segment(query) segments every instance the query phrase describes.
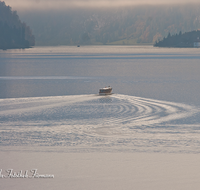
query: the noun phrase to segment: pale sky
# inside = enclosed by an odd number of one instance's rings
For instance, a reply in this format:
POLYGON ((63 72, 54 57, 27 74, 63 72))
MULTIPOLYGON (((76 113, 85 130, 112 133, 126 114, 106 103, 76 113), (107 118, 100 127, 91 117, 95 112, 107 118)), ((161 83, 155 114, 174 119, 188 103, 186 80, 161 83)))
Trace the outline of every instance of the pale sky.
POLYGON ((122 6, 143 5, 147 5, 145 4, 152 5, 173 4, 182 4, 189 3, 187 4, 196 3, 200 3, 200 0, 4 0, 5 4, 11 6, 14 10, 29 9, 64 9, 76 7, 86 7, 84 8, 90 7, 94 7, 92 8, 99 7, 112 7, 122 6))

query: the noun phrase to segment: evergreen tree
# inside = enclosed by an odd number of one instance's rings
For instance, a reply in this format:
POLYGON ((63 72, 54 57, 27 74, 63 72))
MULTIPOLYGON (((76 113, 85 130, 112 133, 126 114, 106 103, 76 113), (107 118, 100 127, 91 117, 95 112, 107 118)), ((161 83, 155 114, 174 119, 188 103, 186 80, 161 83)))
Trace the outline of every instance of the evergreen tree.
POLYGON ((163 40, 160 41, 155 43, 154 46, 159 47, 194 47, 194 42, 198 41, 198 40, 200 36, 200 31, 198 30, 194 31, 188 32, 182 34, 181 30, 179 33, 179 36, 178 34, 172 35, 169 33, 166 39, 164 36, 163 40))
POLYGON ((11 7, 5 5, 5 2, 1 2, 0 0, 0 49, 4 49, 21 48, 27 48, 35 45, 35 39, 31 32, 30 28, 24 23, 21 22, 18 16, 16 11, 12 11, 11 8, 11 7))

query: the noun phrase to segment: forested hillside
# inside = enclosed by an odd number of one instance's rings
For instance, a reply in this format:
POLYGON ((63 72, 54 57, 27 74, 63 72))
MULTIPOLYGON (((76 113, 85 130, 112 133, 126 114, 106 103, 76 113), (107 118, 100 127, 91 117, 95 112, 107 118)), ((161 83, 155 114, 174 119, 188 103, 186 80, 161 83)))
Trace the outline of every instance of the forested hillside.
MULTIPOLYGON (((182 34, 180 31, 179 34, 177 34, 171 35, 170 32, 166 38, 164 36, 163 40, 161 40, 157 42, 155 42, 154 46, 157 47, 195 47, 195 42, 196 43, 198 43, 200 42, 199 37, 200 39, 200 31, 198 30, 196 31, 186 32, 182 34)), ((197 47, 199 47, 199 45, 196 46, 197 47)))
POLYGON ((24 23, 21 22, 18 16, 16 11, 12 11, 11 8, 11 7, 5 5, 5 3, 0 1, 0 49, 4 49, 21 48, 27 48, 31 46, 34 46, 35 43, 35 39, 31 32, 30 28, 24 23))
POLYGON ((194 5, 166 6, 162 6, 143 6, 124 8, 91 9, 80 9, 61 11, 53 11, 21 12, 20 16, 24 21, 29 23, 36 37, 36 45, 61 45, 94 44, 141 44, 148 43, 152 44, 157 41, 162 39, 167 36, 170 31, 171 35, 181 32, 183 33, 189 31, 200 29, 200 5, 194 5))

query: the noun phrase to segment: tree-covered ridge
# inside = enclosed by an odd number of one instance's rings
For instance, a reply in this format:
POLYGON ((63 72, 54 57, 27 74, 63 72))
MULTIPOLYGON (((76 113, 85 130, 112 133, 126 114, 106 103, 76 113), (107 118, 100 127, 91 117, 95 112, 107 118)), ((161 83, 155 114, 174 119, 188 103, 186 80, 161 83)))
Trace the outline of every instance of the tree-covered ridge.
POLYGON ((163 40, 159 41, 154 44, 155 47, 194 47, 194 43, 197 42, 199 42, 200 36, 200 31, 198 30, 196 31, 186 32, 182 34, 180 31, 179 34, 177 34, 171 35, 170 32, 166 38, 164 36, 163 40))
POLYGON ((35 45, 35 39, 30 29, 26 24, 21 22, 18 16, 16 11, 12 11, 10 6, 6 6, 5 3, 0 1, 0 49, 4 49, 23 48, 27 48, 35 45))

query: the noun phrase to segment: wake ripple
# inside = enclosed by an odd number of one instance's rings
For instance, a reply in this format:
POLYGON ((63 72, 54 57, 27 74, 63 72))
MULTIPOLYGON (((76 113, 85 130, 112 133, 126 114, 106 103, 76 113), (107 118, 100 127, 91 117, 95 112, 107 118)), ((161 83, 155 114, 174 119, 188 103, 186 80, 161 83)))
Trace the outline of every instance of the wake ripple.
POLYGON ((114 150, 118 149, 122 150, 137 151, 186 152, 200 152, 200 133, 199 108, 184 104, 157 100, 138 97, 119 94, 114 94, 110 96, 86 95, 65 96, 55 97, 26 98, 6 99, 0 99, 0 133, 1 137, 0 142, 0 146, 11 146, 15 145, 19 146, 23 145, 71 147, 93 149, 114 150))

